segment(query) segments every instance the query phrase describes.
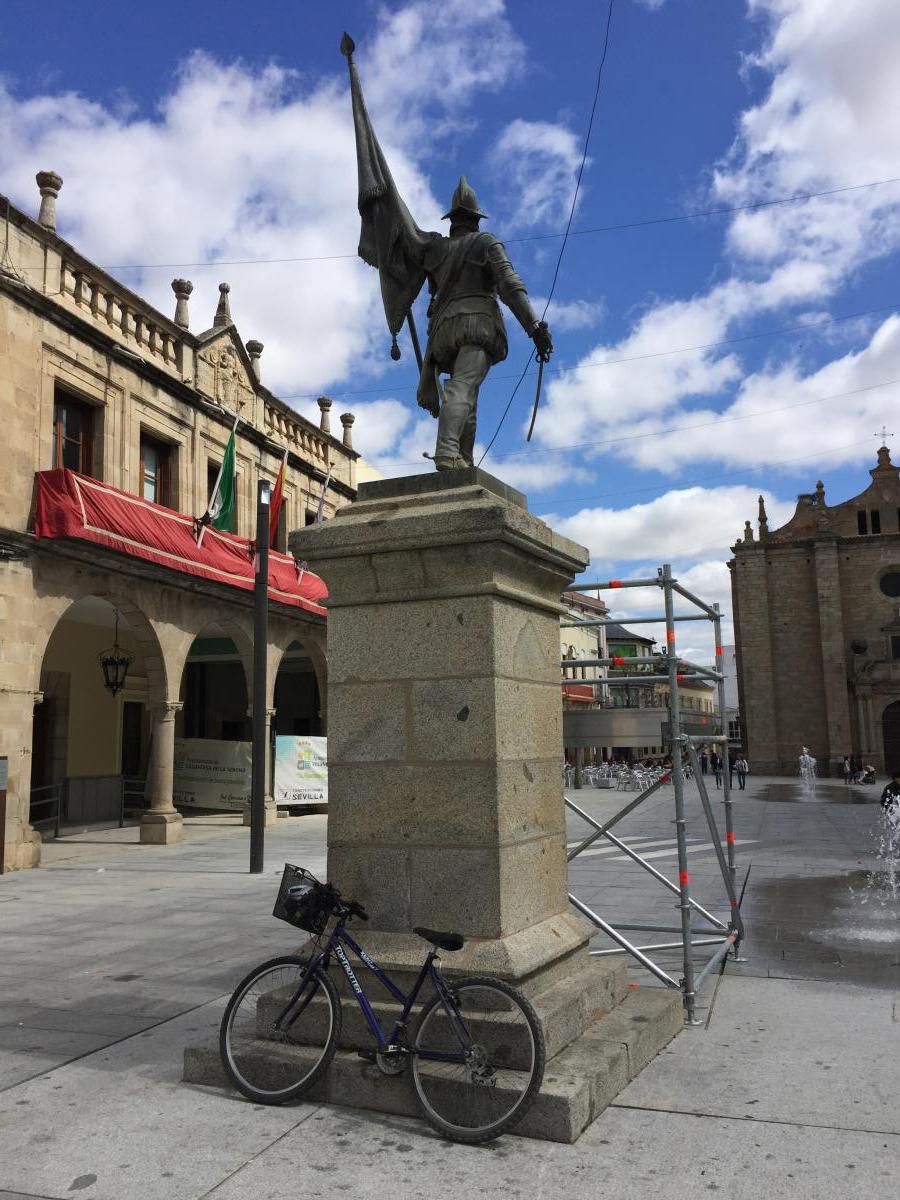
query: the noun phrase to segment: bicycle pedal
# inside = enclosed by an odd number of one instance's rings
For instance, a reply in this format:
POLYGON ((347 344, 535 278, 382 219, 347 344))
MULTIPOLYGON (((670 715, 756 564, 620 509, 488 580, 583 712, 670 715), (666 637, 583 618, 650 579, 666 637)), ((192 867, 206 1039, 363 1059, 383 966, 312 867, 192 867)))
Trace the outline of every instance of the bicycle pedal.
POLYGON ((370 1049, 358 1049, 357 1052, 358 1057, 366 1061, 374 1064, 377 1060, 375 1051, 370 1049))

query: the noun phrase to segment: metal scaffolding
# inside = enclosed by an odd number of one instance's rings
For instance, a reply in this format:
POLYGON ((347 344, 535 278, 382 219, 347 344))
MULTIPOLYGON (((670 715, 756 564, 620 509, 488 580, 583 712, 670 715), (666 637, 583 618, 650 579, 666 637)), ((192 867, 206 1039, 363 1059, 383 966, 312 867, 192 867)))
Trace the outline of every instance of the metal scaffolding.
MULTIPOLYGON (((622 923, 615 926, 570 893, 569 899, 573 906, 616 944, 618 949, 590 951, 595 956, 628 953, 667 987, 682 990, 686 1024, 696 1024, 696 997, 698 989, 730 952, 737 956, 744 932, 736 886, 735 840, 728 754, 724 665, 719 604, 709 605, 680 584, 665 563, 654 579, 610 580, 575 585, 567 591, 594 592, 626 588, 657 588, 663 592, 664 613, 653 617, 592 618, 560 623, 563 628, 666 622, 666 646, 665 655, 622 658, 577 659, 578 666, 619 667, 638 665, 665 667, 664 672, 606 677, 586 682, 602 688, 667 681, 669 690, 669 740, 672 762, 671 776, 664 776, 601 824, 567 797, 566 806, 592 827, 592 832, 568 854, 569 862, 602 837, 679 897, 680 926, 622 923), (671 882, 645 858, 610 830, 671 778, 673 786, 679 883, 671 882), (726 919, 720 919, 697 902, 691 895, 685 810, 685 757, 690 762, 698 787, 703 811, 731 907, 726 919), (716 683, 719 734, 696 736, 683 733, 679 683, 698 679, 716 683), (676 646, 676 624, 687 620, 707 620, 712 624, 715 641, 715 670, 679 659, 676 646), (694 746, 701 743, 721 746, 725 832, 724 848, 694 746), (682 949, 683 977, 677 981, 651 957, 655 952, 682 949), (622 930, 679 934, 678 940, 637 947, 624 934, 622 930), (717 947, 696 978, 693 952, 696 947, 717 947), (675 614, 676 593, 701 611, 683 614, 675 614), (695 929, 695 917, 705 924, 695 929)), ((561 668, 572 667, 573 659, 561 659, 561 668)))

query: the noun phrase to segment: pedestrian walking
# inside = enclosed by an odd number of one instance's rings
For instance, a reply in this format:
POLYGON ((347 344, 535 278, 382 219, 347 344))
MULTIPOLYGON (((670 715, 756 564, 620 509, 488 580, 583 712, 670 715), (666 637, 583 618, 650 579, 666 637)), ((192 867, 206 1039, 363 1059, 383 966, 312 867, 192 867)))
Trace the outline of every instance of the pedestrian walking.
POLYGON ((701 774, 705 776, 708 774, 709 759, 706 751, 704 749, 700 755, 700 760, 701 774))
POLYGON ((851 761, 849 756, 844 756, 842 763, 842 773, 845 785, 849 785, 852 773, 851 761))
POLYGON ((735 761, 735 772, 737 776, 739 790, 745 790, 746 786, 746 776, 749 772, 749 765, 745 757, 741 753, 735 761))
POLYGON ((717 789, 722 787, 722 761, 721 757, 717 752, 713 751, 710 756, 710 762, 714 775, 717 789))
POLYGON ((728 759, 729 781, 730 787, 733 787, 734 783, 734 777, 736 765, 736 755, 729 750, 728 759))

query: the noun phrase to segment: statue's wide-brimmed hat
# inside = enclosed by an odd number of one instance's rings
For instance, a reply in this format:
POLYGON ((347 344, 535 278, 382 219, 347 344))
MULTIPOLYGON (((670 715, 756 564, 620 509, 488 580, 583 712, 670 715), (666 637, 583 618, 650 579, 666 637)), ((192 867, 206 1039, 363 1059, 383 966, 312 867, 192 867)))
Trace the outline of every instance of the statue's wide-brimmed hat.
POLYGON ((461 213, 474 216, 480 219, 486 219, 486 214, 480 211, 476 194, 474 190, 468 182, 465 176, 461 176, 452 198, 449 211, 444 215, 443 219, 451 219, 456 215, 461 213))

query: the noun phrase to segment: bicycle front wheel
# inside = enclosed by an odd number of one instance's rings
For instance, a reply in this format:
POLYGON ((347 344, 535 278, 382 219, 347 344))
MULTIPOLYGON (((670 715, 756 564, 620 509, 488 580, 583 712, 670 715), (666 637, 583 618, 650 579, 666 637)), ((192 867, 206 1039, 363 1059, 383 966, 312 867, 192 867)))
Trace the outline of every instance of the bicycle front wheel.
POLYGON ((543 1077, 545 1054, 543 1034, 532 1006, 521 994, 503 981, 486 977, 472 977, 447 983, 449 1000, 437 994, 424 1009, 414 1039, 411 1074, 422 1113, 433 1127, 452 1140, 469 1143, 486 1142, 513 1128, 525 1115, 538 1094, 543 1077))
POLYGON ((265 962, 249 974, 236 988, 224 1013, 220 1029, 220 1052, 225 1071, 238 1089, 250 1099, 260 1104, 278 1105, 300 1097, 320 1078, 334 1054, 341 1026, 341 1007, 335 986, 325 972, 319 970, 303 983, 308 963, 298 957, 284 956, 265 962))

